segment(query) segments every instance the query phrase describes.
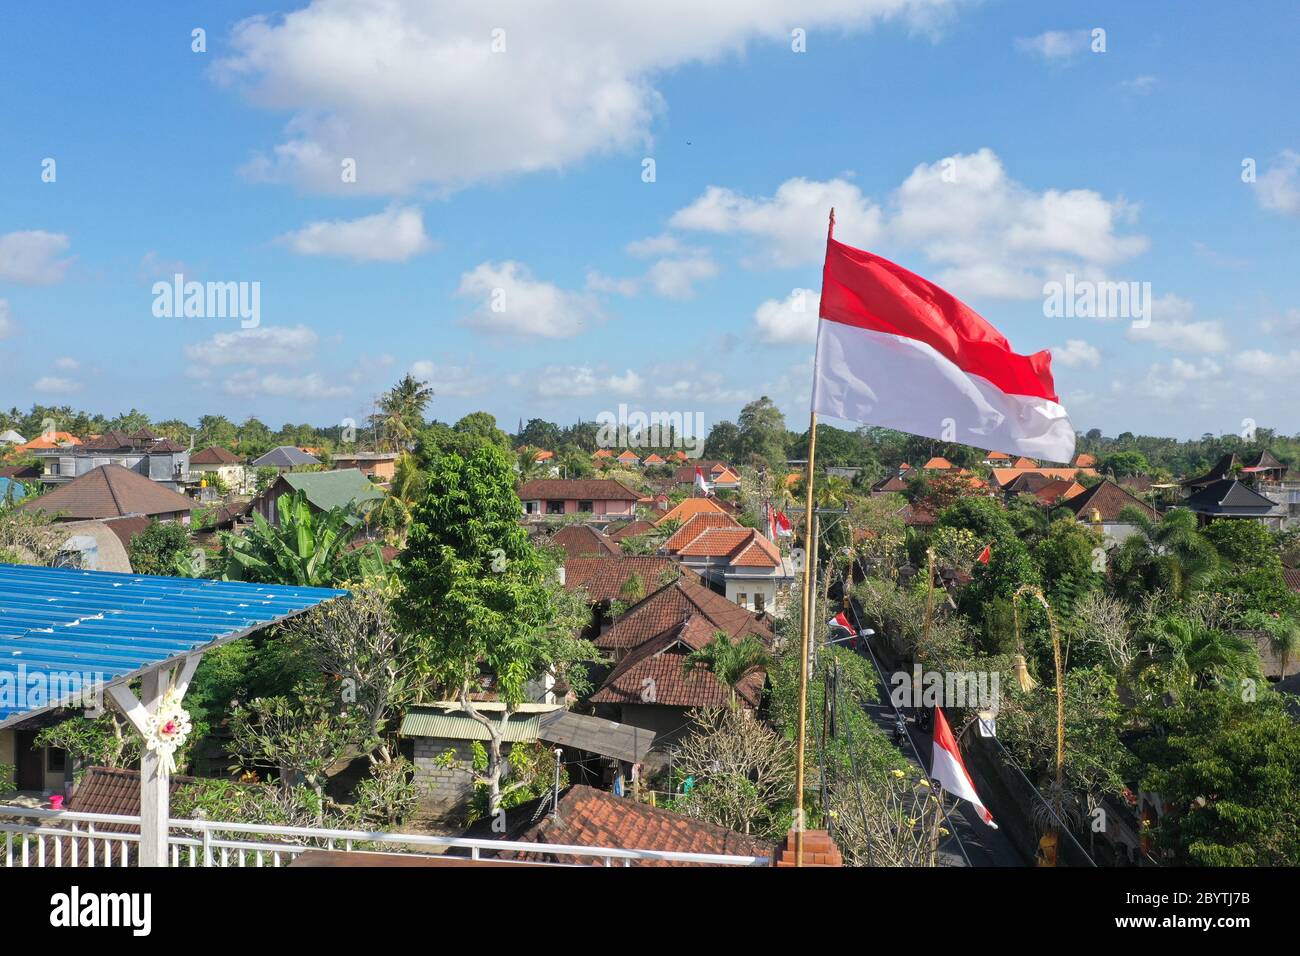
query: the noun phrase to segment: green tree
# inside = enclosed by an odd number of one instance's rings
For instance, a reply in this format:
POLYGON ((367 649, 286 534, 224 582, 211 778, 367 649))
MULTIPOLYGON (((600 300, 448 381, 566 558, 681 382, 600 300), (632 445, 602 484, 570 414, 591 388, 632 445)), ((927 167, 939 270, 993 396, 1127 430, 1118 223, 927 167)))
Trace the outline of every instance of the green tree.
POLYGON ((1220 563, 1214 547, 1198 532, 1196 515, 1187 509, 1174 508, 1157 522, 1140 509, 1131 506, 1121 511, 1121 519, 1135 525, 1135 533, 1126 538, 1112 558, 1112 571, 1119 590, 1131 599, 1161 588, 1174 602, 1182 602, 1207 582, 1220 563))
POLYGON ((580 687, 584 675, 577 664, 598 658, 593 646, 574 637, 588 613, 584 605, 560 586, 547 555, 533 546, 519 521, 523 509, 514 489, 515 477, 507 451, 483 443, 466 458, 454 454, 441 456, 430 473, 424 500, 417 507, 398 575, 403 588, 395 604, 400 624, 428 641, 425 656, 431 682, 458 697, 465 712, 484 727, 489 736, 485 778, 491 815, 502 806, 503 738, 510 716, 527 698, 530 684, 548 675, 580 687), (498 718, 476 707, 470 695, 481 689, 484 671, 493 675, 496 695, 505 705, 498 718))
POLYGON ((132 570, 139 574, 183 576, 191 576, 190 545, 189 537, 184 527, 175 522, 163 523, 153 520, 146 528, 132 537, 129 544, 128 553, 132 570))
POLYGON ((356 507, 336 507, 327 512, 314 512, 302 491, 282 496, 277 500, 278 525, 273 526, 257 513, 253 512, 253 525, 242 536, 227 532, 220 536, 225 579, 324 587, 330 587, 352 578, 382 571, 382 559, 375 544, 350 551, 349 545, 364 530, 364 522, 356 507))
POLYGON ((732 707, 736 706, 738 685, 753 673, 765 669, 771 661, 771 656, 762 641, 752 635, 746 635, 733 644, 726 632, 717 631, 711 641, 702 648, 691 652, 683 659, 683 673, 688 674, 701 667, 710 671, 718 682, 729 690, 732 707))
POLYGON ((414 376, 408 373, 385 394, 380 402, 379 422, 382 426, 386 441, 391 448, 401 450, 409 448, 424 423, 424 411, 435 394, 426 382, 417 380, 414 376))
POLYGON ((739 433, 737 444, 735 464, 760 464, 773 471, 784 472, 786 459, 785 444, 787 431, 784 416, 770 398, 764 396, 743 406, 737 422, 739 433))

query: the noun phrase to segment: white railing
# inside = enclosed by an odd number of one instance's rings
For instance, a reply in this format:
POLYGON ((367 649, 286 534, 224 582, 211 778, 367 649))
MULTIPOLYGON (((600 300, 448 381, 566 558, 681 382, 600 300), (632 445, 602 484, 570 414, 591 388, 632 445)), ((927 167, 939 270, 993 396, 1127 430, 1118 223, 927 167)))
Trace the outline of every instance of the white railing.
MULTIPOLYGON (((172 867, 280 867, 310 849, 378 853, 403 856, 435 856, 448 850, 468 851, 469 860, 481 860, 484 850, 496 854, 513 852, 575 857, 607 866, 631 866, 638 861, 658 861, 720 866, 767 866, 769 859, 762 857, 530 843, 434 835, 173 819, 169 825, 168 848, 172 867)), ((0 806, 0 867, 134 866, 133 846, 139 842, 140 817, 0 806), (131 826, 136 832, 103 831, 105 825, 131 826)))

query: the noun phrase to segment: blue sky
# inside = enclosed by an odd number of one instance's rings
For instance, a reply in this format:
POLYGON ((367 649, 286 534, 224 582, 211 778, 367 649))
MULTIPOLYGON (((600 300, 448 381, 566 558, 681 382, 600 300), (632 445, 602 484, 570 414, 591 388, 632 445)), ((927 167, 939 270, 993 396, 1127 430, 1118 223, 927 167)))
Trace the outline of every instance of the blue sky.
POLYGON ((1300 401, 1300 241, 1300 130, 1295 103, 1300 6, 1258 1, 1246 15, 1209 2, 1065 5, 991 0, 809 0, 795 16, 774 0, 629 4, 578 1, 516 4, 319 0, 309 3, 135 4, 110 12, 84 1, 0 13, 0 405, 69 404, 111 414, 136 406, 159 418, 211 414, 324 424, 364 415, 373 396, 411 368, 436 387, 432 414, 447 421, 482 407, 512 429, 519 418, 590 419, 619 405, 732 419, 745 400, 769 393, 799 428, 805 416, 826 206, 838 206, 837 236, 896 260, 965 298, 1025 352, 1052 347, 1058 389, 1076 427, 1190 436, 1241 430, 1246 419, 1293 434, 1300 401), (245 329, 231 317, 155 317, 152 284, 179 271, 192 281, 260 283, 260 325, 245 329), (1132 317, 1045 317, 1043 285, 1069 274, 1080 280, 1151 283, 1150 326, 1135 329, 1132 317), (342 182, 342 160, 356 159, 356 182, 342 182), (206 52, 191 51, 193 29, 206 30, 206 52), (44 159, 56 161, 54 182, 41 181, 44 159), (795 29, 805 33, 806 52, 791 50, 795 29))

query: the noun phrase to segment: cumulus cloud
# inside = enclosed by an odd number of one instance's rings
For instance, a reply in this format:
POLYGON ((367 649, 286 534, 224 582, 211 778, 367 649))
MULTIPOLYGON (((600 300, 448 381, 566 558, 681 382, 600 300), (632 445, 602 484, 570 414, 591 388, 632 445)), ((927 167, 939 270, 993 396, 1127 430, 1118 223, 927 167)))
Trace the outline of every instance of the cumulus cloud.
POLYGON ((1235 368, 1252 376, 1272 378, 1284 375, 1289 378, 1295 376, 1295 371, 1300 365, 1300 350, 1292 350, 1287 353, 1270 352, 1257 349, 1241 351, 1232 359, 1235 368))
POLYGON ((417 379, 427 382, 437 396, 446 397, 462 397, 480 394, 487 390, 488 381, 466 366, 440 364, 428 359, 422 359, 411 363, 410 372, 417 379))
POLYGON ((719 271, 715 262, 706 254, 686 257, 662 259, 656 262, 648 271, 646 279, 655 293, 666 298, 683 299, 693 297, 696 283, 715 277, 719 271))
POLYGON ((873 244, 882 236, 881 210, 863 195, 858 187, 843 179, 815 181, 800 177, 787 180, 780 185, 773 196, 755 198, 742 195, 729 188, 711 186, 695 202, 671 216, 670 225, 675 228, 713 233, 746 236, 758 241, 761 258, 767 263, 783 267, 797 266, 818 261, 823 256, 829 209, 835 208, 837 217, 836 238, 862 248, 873 244))
POLYGON ((795 289, 783 300, 769 299, 762 303, 754 313, 754 325, 762 342, 774 344, 811 343, 815 341, 820 303, 820 294, 810 289, 795 289))
POLYGON ((0 340, 10 337, 17 334, 18 326, 16 322, 12 317, 10 305, 7 300, 0 299, 0 340))
POLYGON ((75 381, 67 378, 55 376, 43 376, 36 381, 33 386, 35 391, 47 394, 66 394, 78 390, 79 384, 75 381))
POLYGON ((422 252, 430 250, 434 245, 425 233, 422 211, 415 207, 392 207, 380 213, 351 220, 316 221, 299 230, 279 236, 276 241, 303 255, 330 256, 360 261, 403 262, 422 252))
POLYGON ((0 280, 32 285, 46 285, 56 283, 62 280, 72 260, 61 257, 71 243, 67 235, 36 230, 13 232, 0 236, 0 280))
POLYGON ((1150 324, 1144 327, 1130 326, 1125 335, 1131 341, 1148 342, 1162 348, 1178 351, 1209 353, 1219 353, 1227 351, 1230 343, 1221 323, 1216 321, 1193 321, 1194 306, 1191 302, 1173 294, 1169 294, 1156 299, 1151 305, 1150 324))
POLYGON ((299 375, 286 375, 274 372, 262 372, 255 369, 243 369, 224 378, 221 384, 223 391, 230 395, 245 398, 286 396, 302 400, 320 400, 351 396, 352 390, 349 386, 332 381, 318 371, 299 375))
POLYGON ((1095 367, 1099 365, 1101 360, 1101 353, 1096 347, 1080 339, 1067 339, 1064 345, 1050 347, 1053 363, 1069 367, 1095 367))
POLYGON ((638 394, 644 387, 644 381, 638 373, 630 369, 620 373, 594 366, 593 365, 549 365, 530 373, 522 373, 511 377, 512 384, 529 388, 540 399, 558 399, 596 395, 623 397, 638 394))
POLYGON ((231 37, 232 54, 216 63, 217 80, 239 87, 259 107, 292 114, 283 140, 248 164, 248 175, 335 192, 402 193, 427 184, 448 188, 514 173, 561 168, 594 154, 645 147, 654 121, 666 105, 653 83, 671 69, 740 53, 759 41, 788 43, 791 29, 861 30, 887 18, 930 29, 954 9, 959 0, 808 0, 795 9, 780 0, 723 0, 704 6, 690 0, 664 0, 655 4, 610 4, 601 0, 544 0, 502 8, 463 0, 431 5, 427 0, 315 0, 302 9, 278 16, 260 15, 238 22, 231 37), (356 182, 343 184, 340 172, 344 158, 356 161, 356 182))
POLYGON ((471 327, 487 333, 503 333, 535 338, 556 339, 572 338, 603 317, 598 303, 592 295, 564 290, 550 283, 535 279, 524 265, 513 260, 499 263, 485 262, 463 275, 456 294, 464 297, 478 299, 481 304, 464 322, 471 327))
POLYGON ((317 333, 303 325, 288 327, 263 326, 251 329, 240 329, 216 334, 206 341, 185 346, 185 355, 198 365, 211 367, 235 365, 285 365, 303 361, 311 356, 318 341, 317 333))
POLYGON ((1300 153, 1286 149, 1269 168, 1258 176, 1255 186, 1255 195, 1260 206, 1266 210, 1291 215, 1300 215, 1300 153))
POLYGON ((1036 55, 1049 62, 1064 62, 1072 59, 1089 48, 1090 34, 1087 29, 1063 31, 1059 30, 1046 31, 1035 36, 1015 38, 1016 49, 1036 55))

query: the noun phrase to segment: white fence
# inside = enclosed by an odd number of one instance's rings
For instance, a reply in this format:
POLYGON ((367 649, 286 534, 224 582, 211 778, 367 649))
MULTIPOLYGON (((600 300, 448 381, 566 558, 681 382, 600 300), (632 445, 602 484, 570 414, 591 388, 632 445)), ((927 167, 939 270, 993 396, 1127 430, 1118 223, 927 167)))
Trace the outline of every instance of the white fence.
MULTIPOLYGON (((720 866, 767 866, 769 858, 649 850, 541 844, 417 834, 245 824, 173 819, 169 826, 168 843, 171 867, 279 867, 311 849, 403 855, 437 856, 454 849, 456 857, 479 860, 484 850, 494 854, 511 852, 569 856, 608 867, 633 865, 639 861, 660 861, 720 866)), ((3 867, 118 867, 134 865, 134 845, 138 843, 139 817, 0 806, 0 832, 3 836, 0 863, 3 867), (132 826, 136 832, 105 831, 106 827, 132 826)))

